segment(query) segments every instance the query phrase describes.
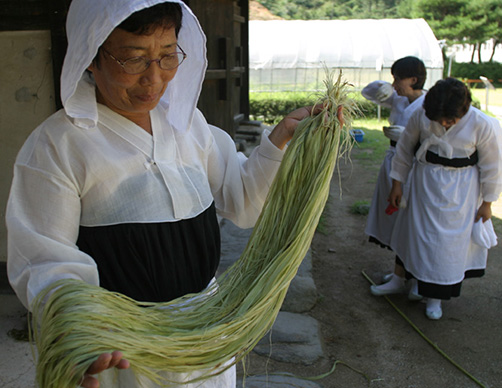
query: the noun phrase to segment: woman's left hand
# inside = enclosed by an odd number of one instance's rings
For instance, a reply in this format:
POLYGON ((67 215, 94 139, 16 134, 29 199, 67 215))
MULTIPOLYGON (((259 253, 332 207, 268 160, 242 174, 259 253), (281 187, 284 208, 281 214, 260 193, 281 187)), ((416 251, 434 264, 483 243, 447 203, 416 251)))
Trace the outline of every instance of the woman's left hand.
POLYGON ((482 222, 486 222, 488 220, 492 217, 491 202, 489 202, 483 201, 483 202, 478 210, 475 218, 475 222, 476 222, 480 219, 482 219, 482 222))
POLYGON ((124 359, 122 353, 119 351, 115 351, 111 353, 104 353, 99 356, 97 360, 92 363, 82 378, 80 386, 84 388, 99 388, 99 383, 98 379, 93 376, 102 372, 108 369, 114 368, 121 369, 126 369, 130 367, 130 364, 128 360, 124 359))
MULTIPOLYGON (((299 108, 291 112, 278 123, 269 136, 270 141, 279 149, 283 149, 292 138, 297 127, 300 121, 311 115, 311 111, 315 115, 320 113, 323 109, 323 104, 318 104, 318 105, 299 108)), ((344 125, 344 121, 342 111, 342 106, 339 106, 337 112, 338 119, 342 127, 344 125)))

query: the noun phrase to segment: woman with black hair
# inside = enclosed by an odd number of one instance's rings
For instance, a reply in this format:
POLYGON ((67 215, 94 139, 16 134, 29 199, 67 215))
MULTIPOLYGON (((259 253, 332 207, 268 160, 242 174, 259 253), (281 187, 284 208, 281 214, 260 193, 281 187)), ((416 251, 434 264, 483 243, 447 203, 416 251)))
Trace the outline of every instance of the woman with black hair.
MULTIPOLYGON (((230 220, 240 227, 252 227, 259 216, 270 186, 299 121, 322 108, 300 108, 290 113, 271 131, 266 131, 250 157, 237 153, 233 139, 221 129, 209 124, 197 106, 207 66, 206 37, 190 8, 182 0, 72 0, 67 18, 68 47, 61 78, 62 109, 43 122, 29 137, 18 154, 7 210, 9 280, 18 297, 29 310, 42 289, 61 279, 76 279, 144 302, 166 302, 188 294, 211 292, 220 258, 220 236, 217 215, 230 220)), ((87 388, 152 388, 160 385, 135 372, 135 367, 120 350, 110 349, 95 360, 81 379, 80 386, 87 388)), ((235 366, 230 366, 233 355, 228 355, 229 363, 215 369, 204 368, 192 373, 176 373, 167 364, 162 376, 164 386, 191 388, 234 388, 236 384, 235 366)))
MULTIPOLYGON (((426 78, 426 71, 424 63, 419 58, 408 56, 394 62, 391 69, 394 80, 392 84, 382 81, 375 81, 366 86, 362 91, 362 95, 367 99, 391 110, 389 119, 390 127, 384 127, 384 135, 390 139, 390 144, 380 169, 369 212, 365 233, 369 236, 369 240, 385 248, 389 248, 391 235, 397 215, 392 212, 386 211, 388 207, 388 194, 392 186, 392 181, 389 175, 391 168, 392 159, 395 154, 395 147, 400 135, 412 114, 423 104, 425 93, 423 89, 426 78)), ((378 296, 399 293, 405 291, 405 282, 404 271, 396 258, 394 273, 387 275, 384 284, 377 286, 371 286, 371 293, 378 296)), ((416 283, 412 281, 412 285, 408 297, 413 300, 421 299, 416 290, 416 283)))
POLYGON ((426 316, 434 321, 442 317, 441 301, 459 296, 463 278, 483 276, 486 266, 488 249, 497 243, 491 222, 491 203, 497 200, 502 189, 502 174, 501 129, 497 120, 489 117, 471 105, 470 91, 465 84, 453 77, 437 82, 426 95, 423 107, 412 116, 400 138, 392 164, 391 176, 394 182, 389 198, 391 206, 399 207, 403 197, 402 183, 408 182, 409 188, 406 208, 399 210, 391 241, 391 247, 401 259, 408 278, 418 279, 418 292, 427 298, 426 316))

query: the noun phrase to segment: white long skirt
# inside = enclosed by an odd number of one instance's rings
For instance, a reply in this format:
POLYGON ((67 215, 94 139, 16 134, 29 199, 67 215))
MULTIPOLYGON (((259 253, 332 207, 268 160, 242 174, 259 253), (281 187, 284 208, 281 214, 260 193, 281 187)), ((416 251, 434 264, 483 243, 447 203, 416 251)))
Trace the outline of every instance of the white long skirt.
POLYGON ((408 181, 409 189, 406 208, 398 210, 391 240, 391 247, 402 260, 406 270, 421 281, 441 285, 449 285, 461 282, 466 271, 486 268, 488 250, 474 243, 471 237, 475 216, 480 203, 479 175, 477 166, 458 168, 452 168, 439 165, 423 163, 416 163, 408 181))
POLYGON ((396 212, 391 215, 387 215, 385 211, 389 204, 388 199, 392 185, 392 180, 389 175, 391 170, 391 163, 396 151, 394 146, 390 146, 387 150, 382 164, 380 168, 367 219, 367 224, 365 230, 365 234, 376 239, 381 243, 390 247, 392 232, 397 216, 396 212))

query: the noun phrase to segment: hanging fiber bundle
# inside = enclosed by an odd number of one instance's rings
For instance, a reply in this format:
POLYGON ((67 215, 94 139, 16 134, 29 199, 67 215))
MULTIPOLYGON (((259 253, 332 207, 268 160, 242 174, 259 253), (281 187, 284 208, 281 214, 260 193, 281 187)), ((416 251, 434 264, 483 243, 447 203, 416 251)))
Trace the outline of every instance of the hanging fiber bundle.
POLYGON ((41 388, 64 388, 77 386, 89 366, 100 354, 120 350, 136 374, 142 375, 163 387, 180 382, 163 380, 161 371, 187 373, 204 369, 208 372, 192 381, 198 381, 219 374, 249 353, 273 325, 288 289, 309 247, 329 194, 329 186, 337 158, 353 144, 349 132, 351 118, 356 108, 353 102, 347 98, 348 84, 342 80, 341 71, 335 81, 333 73, 326 71, 326 94, 319 100, 325 105, 322 112, 307 118, 300 123, 286 152, 265 204, 247 245, 239 260, 218 278, 217 284, 203 294, 188 295, 167 303, 138 302, 123 295, 75 280, 62 280, 54 283, 37 296, 34 306, 32 326, 38 353, 36 379, 41 388), (346 126, 340 126, 336 112, 341 105, 346 126))

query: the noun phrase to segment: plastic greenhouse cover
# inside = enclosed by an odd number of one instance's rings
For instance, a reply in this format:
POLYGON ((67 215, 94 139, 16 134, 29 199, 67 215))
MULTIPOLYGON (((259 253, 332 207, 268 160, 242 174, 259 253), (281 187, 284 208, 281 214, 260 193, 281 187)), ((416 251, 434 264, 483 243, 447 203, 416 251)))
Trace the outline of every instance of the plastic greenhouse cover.
POLYGON ((250 69, 263 69, 321 68, 325 65, 331 68, 365 68, 377 71, 390 68, 397 59, 410 55, 420 58, 428 69, 443 69, 443 58, 439 43, 425 19, 357 19, 355 20, 291 20, 249 21, 250 69))

